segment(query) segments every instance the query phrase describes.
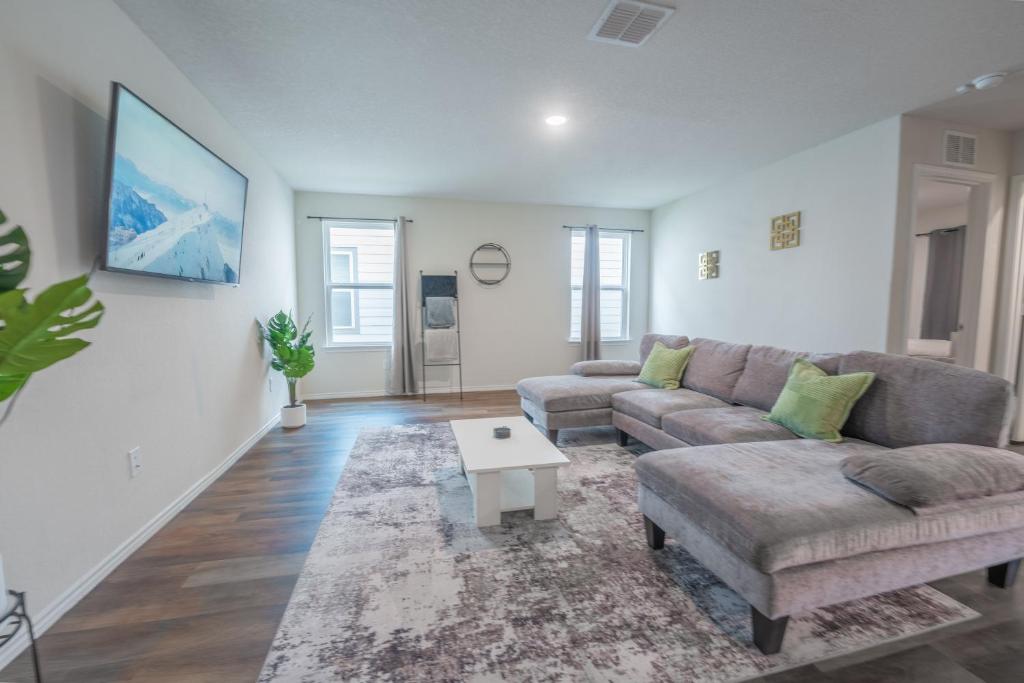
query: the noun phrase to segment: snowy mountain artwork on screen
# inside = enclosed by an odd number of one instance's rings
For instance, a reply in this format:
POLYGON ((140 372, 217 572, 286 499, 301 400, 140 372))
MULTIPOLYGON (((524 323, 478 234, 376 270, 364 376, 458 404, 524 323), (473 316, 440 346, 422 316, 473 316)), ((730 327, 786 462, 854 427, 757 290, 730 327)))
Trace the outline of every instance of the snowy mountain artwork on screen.
POLYGON ((237 285, 239 278, 242 236, 247 179, 125 88, 115 83, 112 128, 112 162, 110 178, 106 269, 237 285))

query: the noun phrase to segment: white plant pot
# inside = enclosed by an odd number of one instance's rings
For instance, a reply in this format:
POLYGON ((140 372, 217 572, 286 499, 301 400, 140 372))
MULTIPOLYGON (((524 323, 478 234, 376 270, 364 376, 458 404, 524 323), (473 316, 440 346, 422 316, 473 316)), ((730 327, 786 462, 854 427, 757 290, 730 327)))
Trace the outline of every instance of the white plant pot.
POLYGON ((283 428, 297 428, 306 425, 306 407, 304 403, 296 406, 286 406, 281 408, 281 423, 283 428))

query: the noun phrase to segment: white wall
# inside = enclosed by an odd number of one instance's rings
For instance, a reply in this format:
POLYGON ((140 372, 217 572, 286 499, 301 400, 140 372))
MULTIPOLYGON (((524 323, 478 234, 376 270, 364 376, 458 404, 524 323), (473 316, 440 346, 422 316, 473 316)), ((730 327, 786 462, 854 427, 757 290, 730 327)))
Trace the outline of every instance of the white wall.
POLYGON ((652 255, 651 330, 820 351, 883 350, 885 342, 893 228, 895 215, 899 118, 886 120, 738 177, 655 210, 652 221, 652 255), (801 210, 803 227, 800 247, 777 251, 768 249, 771 217, 801 210), (698 253, 709 250, 721 250, 721 275, 717 280, 697 280, 698 253))
MULTIPOLYGON (((570 232, 560 226, 593 223, 604 227, 649 228, 650 212, 644 211, 459 201, 435 199, 297 192, 295 204, 296 241, 298 258, 299 310, 303 317, 312 314, 318 343, 316 370, 301 382, 301 392, 307 398, 381 394, 385 387, 386 349, 356 351, 324 349, 324 295, 321 223, 306 216, 389 218, 403 215, 414 220, 408 231, 407 266, 411 297, 417 297, 419 271, 434 275, 459 270, 465 386, 469 388, 507 388, 523 377, 566 372, 579 355, 579 344, 568 344, 570 232), (513 265, 509 277, 497 287, 483 287, 469 276, 467 264, 473 249, 485 242, 498 242, 509 251, 513 265)), ((633 233, 630 285, 631 341, 625 344, 604 344, 603 355, 607 358, 636 358, 639 338, 647 328, 648 233, 633 233)), ((455 374, 443 367, 428 371, 428 389, 451 387, 455 374)))
POLYGON ((1010 175, 1024 175, 1024 130, 1020 130, 1012 134, 1011 145, 1011 166, 1010 175))
POLYGON ((987 371, 992 368, 997 323, 996 312, 1002 253, 1001 245, 1005 212, 1007 176, 1009 165, 1009 135, 1005 132, 904 115, 901 127, 899 193, 897 216, 897 231, 893 248, 893 281, 890 302, 890 323, 887 345, 890 352, 903 353, 908 335, 910 300, 912 289, 912 245, 915 169, 921 165, 943 166, 943 132, 950 129, 978 136, 975 167, 968 170, 994 174, 995 179, 990 192, 971 191, 971 203, 988 204, 989 223, 982 226, 968 225, 964 262, 962 311, 969 317, 960 320, 967 330, 977 330, 976 340, 966 335, 958 343, 958 356, 964 363, 987 371))
POLYGON ((249 177, 241 287, 232 288, 97 272, 91 285, 108 310, 98 329, 82 335, 94 342, 88 349, 32 377, 0 435, 0 546, 10 587, 27 590, 34 610, 47 624, 78 595, 73 590, 102 575, 101 563, 267 424, 287 397, 281 381, 268 391, 268 370, 256 341, 253 318, 295 305, 292 191, 112 1, 69 2, 30 0, 0 3, 0 207, 27 230, 34 252, 27 286, 37 293, 46 285, 88 271, 103 242, 103 170, 110 80, 121 80, 249 177), (144 470, 136 479, 129 479, 126 451, 141 445, 144 470))

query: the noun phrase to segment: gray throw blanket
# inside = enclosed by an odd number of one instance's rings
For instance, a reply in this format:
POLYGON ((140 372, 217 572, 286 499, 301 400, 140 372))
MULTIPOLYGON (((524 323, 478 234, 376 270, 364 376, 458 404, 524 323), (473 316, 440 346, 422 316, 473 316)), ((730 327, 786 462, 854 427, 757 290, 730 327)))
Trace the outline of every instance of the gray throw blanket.
POLYGON ((442 328, 452 328, 455 324, 455 300, 451 297, 426 297, 426 327, 435 329, 442 328))

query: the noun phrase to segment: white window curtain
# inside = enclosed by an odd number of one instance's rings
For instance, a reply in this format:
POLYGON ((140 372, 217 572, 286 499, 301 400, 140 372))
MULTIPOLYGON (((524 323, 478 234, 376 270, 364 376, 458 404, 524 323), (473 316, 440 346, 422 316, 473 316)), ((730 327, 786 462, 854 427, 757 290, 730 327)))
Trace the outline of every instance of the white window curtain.
POLYGON ((413 359, 413 347, 409 313, 409 303, 407 291, 406 258, 406 240, 407 222, 404 216, 396 220, 394 246, 394 268, 393 313, 394 317, 390 367, 387 385, 389 394, 395 395, 412 394, 416 392, 413 359))
POLYGON ((596 225, 588 225, 585 231, 586 235, 584 251, 580 340, 582 360, 600 360, 601 327, 600 322, 600 296, 601 292, 600 271, 600 234, 596 225))

